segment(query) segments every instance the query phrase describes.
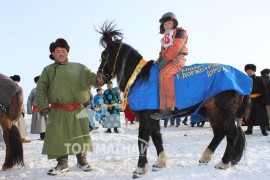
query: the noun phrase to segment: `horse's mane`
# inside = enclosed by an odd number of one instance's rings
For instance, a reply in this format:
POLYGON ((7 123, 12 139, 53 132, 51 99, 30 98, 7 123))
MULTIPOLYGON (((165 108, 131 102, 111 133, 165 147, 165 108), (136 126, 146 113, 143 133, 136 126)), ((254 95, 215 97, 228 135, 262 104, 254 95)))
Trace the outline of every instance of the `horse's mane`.
POLYGON ((102 34, 102 35, 99 42, 102 47, 105 48, 108 46, 110 46, 113 42, 118 41, 122 41, 123 37, 123 34, 119 31, 122 29, 115 29, 116 25, 113 25, 113 21, 111 22, 106 21, 102 26, 100 29, 100 32, 99 30, 95 30, 99 33, 102 34))
POLYGON ((154 64, 154 60, 151 60, 147 62, 147 63, 142 69, 140 73, 140 75, 139 73, 134 84, 137 82, 141 82, 139 83, 145 82, 149 80, 150 72, 150 70, 153 64, 154 64))
MULTIPOLYGON (((103 35, 100 39, 100 45, 105 48, 102 54, 104 56, 109 53, 108 62, 106 62, 108 67, 114 68, 114 71, 117 76, 117 82, 119 87, 121 91, 124 91, 126 85, 129 79, 134 71, 136 67, 143 58, 141 54, 131 46, 127 44, 122 42, 123 36, 119 29, 115 31, 115 25, 113 25, 113 22, 105 22, 102 27, 100 31, 95 30, 103 35)), ((141 80, 141 82, 148 80, 150 73, 150 68, 154 62, 151 61, 146 64, 137 78, 136 81, 141 80)), ((109 70, 107 70, 107 73, 110 74, 109 70)))
POLYGON ((126 85, 129 79, 142 58, 143 58, 141 54, 139 52, 129 45, 123 42, 121 52, 119 55, 119 61, 118 61, 115 69, 118 75, 117 77, 117 81, 120 89, 122 90, 120 91, 124 91, 126 85))

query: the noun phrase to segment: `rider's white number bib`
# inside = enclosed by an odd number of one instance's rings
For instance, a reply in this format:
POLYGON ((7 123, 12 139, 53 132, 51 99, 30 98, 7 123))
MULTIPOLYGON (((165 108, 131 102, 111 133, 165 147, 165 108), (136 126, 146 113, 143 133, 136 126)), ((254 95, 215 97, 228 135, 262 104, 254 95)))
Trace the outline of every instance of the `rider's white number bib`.
POLYGON ((174 30, 169 30, 171 31, 166 31, 164 34, 164 36, 161 40, 161 46, 166 49, 167 48, 173 45, 173 34, 174 30))

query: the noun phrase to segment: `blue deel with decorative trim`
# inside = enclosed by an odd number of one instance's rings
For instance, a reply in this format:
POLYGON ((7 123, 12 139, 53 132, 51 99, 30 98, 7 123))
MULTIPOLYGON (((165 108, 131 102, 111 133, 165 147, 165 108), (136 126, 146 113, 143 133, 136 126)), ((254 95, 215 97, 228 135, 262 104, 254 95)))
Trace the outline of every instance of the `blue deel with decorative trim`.
MULTIPOLYGON (((250 95, 252 88, 252 79, 244 73, 233 67, 228 65, 218 64, 212 64, 194 64, 190 66, 186 66, 175 75, 174 80, 175 85, 176 105, 176 109, 184 109, 191 106, 201 103, 210 98, 223 91, 230 90, 234 90, 238 93, 242 95, 250 95)), ((136 84, 133 85, 128 96, 128 100, 131 109, 136 111, 141 110, 159 109, 159 80, 158 78, 159 74, 158 65, 154 64, 151 68, 150 73, 150 77, 148 82, 144 82, 136 81, 136 84)))

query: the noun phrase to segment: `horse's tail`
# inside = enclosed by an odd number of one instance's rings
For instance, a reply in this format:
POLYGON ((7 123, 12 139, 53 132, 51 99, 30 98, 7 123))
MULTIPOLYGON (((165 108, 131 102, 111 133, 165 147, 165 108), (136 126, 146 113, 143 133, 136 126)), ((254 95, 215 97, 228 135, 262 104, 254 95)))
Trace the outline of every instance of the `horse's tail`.
POLYGON ((245 95, 247 96, 244 96, 241 104, 240 107, 239 107, 237 112, 236 115, 237 118, 242 118, 246 120, 248 118, 250 111, 251 104, 251 100, 249 96, 250 95, 245 95))
MULTIPOLYGON (((237 136, 237 140, 233 150, 232 157, 232 165, 234 165, 238 163, 241 159, 246 146, 246 138, 241 126, 242 125, 238 125, 237 128, 237 132, 236 130, 237 136)), ((251 103, 250 97, 249 96, 245 96, 244 95, 243 100, 236 114, 237 118, 242 118, 247 119, 249 115, 251 103)))
POLYGON ((240 125, 239 127, 238 125, 237 130, 237 140, 233 150, 232 157, 232 162, 231 160, 232 165, 234 165, 238 163, 241 159, 245 149, 246 145, 246 138, 244 133, 240 125))
POLYGON ((10 147, 9 160, 11 167, 15 165, 19 165, 24 166, 23 148, 23 146, 21 140, 21 136, 18 128, 14 125, 12 125, 10 132, 10 139, 9 137, 10 143, 10 147))

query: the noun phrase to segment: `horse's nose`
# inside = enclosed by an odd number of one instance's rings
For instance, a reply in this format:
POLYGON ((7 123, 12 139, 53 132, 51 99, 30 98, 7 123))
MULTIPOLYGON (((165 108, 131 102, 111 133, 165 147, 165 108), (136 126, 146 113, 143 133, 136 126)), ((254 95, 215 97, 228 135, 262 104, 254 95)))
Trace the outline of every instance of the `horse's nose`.
POLYGON ((99 85, 102 85, 103 81, 104 80, 100 77, 98 77, 97 76, 96 81, 99 85))

